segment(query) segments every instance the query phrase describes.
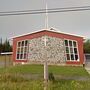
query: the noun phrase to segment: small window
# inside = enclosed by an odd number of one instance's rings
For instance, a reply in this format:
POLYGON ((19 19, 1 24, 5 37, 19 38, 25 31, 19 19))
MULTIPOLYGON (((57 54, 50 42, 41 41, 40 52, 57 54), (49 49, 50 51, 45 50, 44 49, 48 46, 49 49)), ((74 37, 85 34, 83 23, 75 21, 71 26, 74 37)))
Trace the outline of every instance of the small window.
POLYGON ((74 48, 74 53, 77 54, 77 48, 74 48))
POLYGON ((75 55, 75 60, 78 60, 78 55, 75 55))
POLYGON ((72 46, 72 41, 69 41, 69 46, 72 46))
POLYGON ((65 54, 67 55, 67 60, 70 60, 70 55, 69 54, 65 54))
POLYGON ((21 42, 18 42, 18 47, 22 46, 21 45, 21 42))
POLYGON ((19 59, 19 54, 17 54, 17 59, 19 59))
POLYGON ((71 54, 71 60, 74 60, 74 56, 75 55, 71 54))
POLYGON ((65 40, 65 46, 68 46, 68 40, 65 40))
POLYGON ((27 47, 25 47, 24 50, 25 54, 27 51, 27 47))
POLYGON ((70 48, 70 53, 73 53, 73 48, 70 48))
POLYGON ((26 54, 27 56, 26 52, 24 55, 24 59, 26 59, 26 54))
POLYGON ((21 53, 23 53, 23 47, 21 47, 21 53))
POLYGON ((20 48, 17 48, 17 53, 20 53, 20 48))
POLYGON ((28 42, 26 39, 25 44, 26 47, 28 43, 28 42))
POLYGON ((20 54, 20 59, 23 59, 23 54, 20 54))
POLYGON ((69 53, 69 47, 66 47, 66 53, 69 53))
POLYGON ((24 41, 22 41, 22 46, 24 46, 24 41))
POLYGON ((74 40, 73 43, 74 47, 76 47, 76 42, 74 40))

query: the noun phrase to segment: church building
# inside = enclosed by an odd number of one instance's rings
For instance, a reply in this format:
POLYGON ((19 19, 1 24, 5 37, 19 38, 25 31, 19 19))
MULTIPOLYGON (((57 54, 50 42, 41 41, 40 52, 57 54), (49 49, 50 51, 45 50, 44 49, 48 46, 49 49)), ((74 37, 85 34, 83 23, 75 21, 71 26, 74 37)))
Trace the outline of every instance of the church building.
POLYGON ((16 37, 13 38, 13 62, 16 64, 20 63, 23 64, 43 64, 45 60, 46 60, 48 64, 55 65, 82 65, 84 64, 84 60, 83 45, 84 38, 81 36, 70 34, 65 33, 58 31, 50 29, 46 29, 38 31, 32 33, 16 37))

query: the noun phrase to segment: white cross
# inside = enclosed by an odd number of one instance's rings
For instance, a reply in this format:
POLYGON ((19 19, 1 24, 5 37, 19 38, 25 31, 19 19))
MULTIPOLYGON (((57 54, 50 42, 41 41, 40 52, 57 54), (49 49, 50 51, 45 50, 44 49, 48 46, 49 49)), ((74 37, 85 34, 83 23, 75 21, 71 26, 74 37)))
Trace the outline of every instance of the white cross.
POLYGON ((44 43, 46 48, 47 40, 46 35, 44 38, 44 43))

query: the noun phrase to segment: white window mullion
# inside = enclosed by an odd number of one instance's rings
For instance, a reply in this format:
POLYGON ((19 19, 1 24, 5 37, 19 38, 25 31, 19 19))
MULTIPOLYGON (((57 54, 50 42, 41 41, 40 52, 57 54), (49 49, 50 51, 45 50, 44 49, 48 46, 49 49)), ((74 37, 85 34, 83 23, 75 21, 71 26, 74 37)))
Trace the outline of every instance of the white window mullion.
POLYGON ((20 59, 20 55, 21 49, 22 48, 18 47, 20 49, 19 54, 18 52, 19 58, 17 59, 20 59))
POLYGON ((72 46, 73 50, 74 60, 75 62, 75 58, 74 47, 73 40, 72 42, 72 46))
POLYGON ((71 58, 70 47, 68 45, 69 50, 69 54, 70 60, 71 62, 71 58))
POLYGON ((71 60, 71 55, 70 46, 69 41, 68 39, 68 44, 69 52, 70 62, 71 60))
POLYGON ((80 58, 79 56, 78 45, 77 41, 76 44, 77 52, 78 58, 78 62, 80 58))

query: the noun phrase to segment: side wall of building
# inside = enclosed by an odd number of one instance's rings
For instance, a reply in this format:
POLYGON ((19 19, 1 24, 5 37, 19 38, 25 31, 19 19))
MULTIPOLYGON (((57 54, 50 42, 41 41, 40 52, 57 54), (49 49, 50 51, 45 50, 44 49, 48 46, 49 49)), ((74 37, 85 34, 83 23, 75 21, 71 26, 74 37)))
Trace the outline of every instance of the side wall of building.
POLYGON ((14 38, 13 41, 13 61, 16 62, 27 62, 27 60, 16 60, 16 54, 17 46, 17 42, 23 40, 29 40, 35 38, 41 37, 41 36, 45 35, 53 37, 55 37, 64 39, 68 39, 77 41, 78 45, 79 56, 80 60, 78 61, 66 61, 66 64, 77 64, 78 65, 83 64, 84 60, 83 46, 83 38, 81 37, 71 35, 67 34, 58 33, 44 30, 45 31, 41 31, 36 33, 26 35, 19 37, 14 38))

